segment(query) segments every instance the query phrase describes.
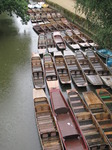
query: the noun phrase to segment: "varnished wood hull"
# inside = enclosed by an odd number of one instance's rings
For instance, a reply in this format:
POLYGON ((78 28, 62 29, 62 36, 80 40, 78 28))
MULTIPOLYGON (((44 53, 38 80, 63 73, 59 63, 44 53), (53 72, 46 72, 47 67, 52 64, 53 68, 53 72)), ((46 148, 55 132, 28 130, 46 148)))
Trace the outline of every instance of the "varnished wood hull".
POLYGON ((60 133, 64 145, 66 150, 70 149, 71 150, 83 150, 88 149, 82 134, 81 133, 75 118, 74 118, 70 108, 69 107, 60 90, 56 89, 57 90, 51 90, 50 93, 51 102, 54 114, 56 118, 57 123, 60 133), (77 138, 80 136, 82 138, 77 138))
POLYGON ((68 68, 70 72, 73 82, 79 87, 86 87, 87 86, 87 82, 85 76, 82 71, 73 53, 74 52, 68 51, 64 51, 64 55, 66 62, 68 66, 68 68))
POLYGON ((45 53, 47 52, 46 38, 46 37, 44 33, 40 33, 42 34, 39 34, 38 40, 38 44, 37 48, 38 46, 38 51, 41 56, 45 53))
POLYGON ((103 136, 101 131, 98 126, 94 118, 87 107, 85 103, 82 99, 78 93, 75 89, 71 89, 73 90, 67 90, 68 97, 70 105, 74 114, 77 118, 79 125, 85 138, 87 143, 90 150, 95 150, 93 149, 97 150, 100 149, 104 150, 109 149, 109 147, 107 141, 104 136, 103 136))
POLYGON ((76 57, 81 67, 81 68, 83 71, 87 79, 91 84, 95 86, 102 85, 103 85, 103 83, 100 77, 93 67, 89 61, 84 55, 81 51, 77 51, 76 53, 76 57))
POLYGON ((32 71, 32 75, 34 88, 45 88, 44 74, 43 69, 43 68, 40 56, 37 54, 32 54, 31 63, 32 71))
POLYGON ((42 147, 43 150, 49 150, 54 149, 59 150, 63 150, 63 146, 62 146, 61 142, 55 122, 50 106, 47 98, 43 90, 41 89, 37 89, 39 90, 34 89, 33 91, 33 95, 35 110, 36 119, 37 127, 41 143, 42 147))
POLYGON ((96 53, 89 51, 86 52, 86 53, 89 60, 92 65, 101 78, 107 86, 112 87, 112 76, 108 68, 107 67, 99 57, 96 53))
POLYGON ((68 70, 67 65, 63 56, 61 52, 55 52, 54 55, 55 64, 57 71, 59 79, 62 85, 63 84, 71 84, 71 82, 70 75, 68 70))
POLYGON ((107 90, 102 88, 103 89, 96 89, 96 92, 99 97, 103 102, 104 104, 105 102, 105 104, 108 108, 111 113, 112 113, 112 94, 110 94, 107 90))

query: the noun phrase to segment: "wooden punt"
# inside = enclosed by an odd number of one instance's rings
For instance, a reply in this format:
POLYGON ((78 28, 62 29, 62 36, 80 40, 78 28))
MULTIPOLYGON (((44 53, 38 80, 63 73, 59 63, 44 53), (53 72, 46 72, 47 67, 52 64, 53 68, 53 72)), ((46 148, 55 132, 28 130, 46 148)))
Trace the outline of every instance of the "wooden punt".
POLYGON ((30 15, 30 19, 32 23, 36 23, 37 22, 36 18, 35 13, 31 13, 30 15))
POLYGON ((53 88, 59 88, 58 77, 54 62, 52 57, 51 54, 47 53, 45 54, 44 55, 43 59, 44 65, 44 69, 47 85, 49 90, 53 88))
POLYGON ((49 11, 46 16, 48 18, 46 19, 51 19, 52 17, 49 11))
POLYGON ((40 35, 39 33, 38 42, 38 51, 40 55, 43 55, 46 51, 47 50, 46 39, 45 33, 41 33, 40 35))
POLYGON ((70 23, 71 28, 75 35, 76 33, 76 35, 80 34, 81 31, 80 30, 76 25, 70 22, 69 25, 70 23))
POLYGON ((38 22, 42 22, 42 19, 40 13, 36 13, 36 20, 37 24, 38 22))
POLYGON ((42 12, 41 15, 41 19, 43 19, 47 18, 46 12, 42 12))
POLYGON ((96 95, 96 94, 93 93, 93 91, 89 91, 87 92, 83 92, 83 95, 86 102, 88 106, 88 107, 93 114, 102 113, 104 113, 109 112, 107 108, 102 102, 96 95))
POLYGON ((61 142, 55 121, 53 116, 52 111, 47 98, 44 91, 41 89, 33 89, 33 97, 35 109, 36 121, 38 132, 40 139, 40 140, 42 147, 43 150, 62 150, 64 149, 61 142))
POLYGON ((57 12, 56 11, 56 15, 58 18, 62 18, 63 17, 61 13, 57 12))
POLYGON ((49 23, 45 25, 52 31, 50 32, 58 31, 58 30, 55 26, 54 27, 52 23, 49 23))
POLYGON ((45 33, 51 32, 50 28, 45 24, 41 24, 40 26, 44 32, 45 33))
POLYGON ((96 92, 98 96, 103 102, 103 104, 104 102, 106 106, 107 106, 111 113, 112 113, 112 94, 109 93, 106 89, 102 88, 103 89, 96 89, 96 92))
POLYGON ((63 23, 70 27, 70 29, 72 29, 70 23, 66 18, 62 17, 61 20, 63 23))
POLYGON ((39 24, 37 24, 33 26, 34 31, 38 34, 45 32, 44 31, 39 24))
POLYGON ((51 15, 54 20, 57 16, 56 13, 57 12, 51 12, 51 15))
POLYGON ((76 51, 74 50, 79 50, 80 48, 80 46, 75 42, 74 41, 74 40, 69 37, 65 32, 66 31, 61 31, 61 34, 63 38, 67 45, 70 49, 76 51))
POLYGON ((58 52, 54 52, 54 58, 57 71, 59 79, 62 84, 71 84, 70 74, 69 73, 67 65, 63 56, 61 52, 60 51, 58 52))
POLYGON ((44 76, 42 62, 41 63, 41 59, 39 55, 39 54, 36 53, 35 55, 33 52, 31 60, 32 74, 34 88, 45 88, 44 76))
POLYGON ((60 50, 65 50, 66 49, 66 45, 59 31, 55 31, 54 33, 53 31, 53 38, 56 45, 59 51, 60 50))
POLYGON ((100 128, 104 131, 103 132, 107 139, 110 145, 110 146, 112 150, 112 115, 111 115, 108 113, 102 113, 98 114, 95 114, 94 116, 99 124, 100 128))
POLYGON ((51 103, 54 115, 56 119, 57 125, 58 126, 61 137, 62 140, 66 150, 84 150, 88 149, 84 138, 82 134, 78 124, 75 117, 74 116, 71 110, 64 97, 59 89, 52 89, 50 92, 51 103))
POLYGON ((47 33, 46 34, 46 40, 47 48, 49 53, 52 53, 57 51, 56 45, 54 41, 53 36, 51 32, 47 33))
POLYGON ((67 30, 66 32, 71 39, 74 40, 75 43, 79 44, 79 46, 83 48, 87 48, 91 46, 86 42, 77 36, 77 34, 76 34, 71 30, 67 30))
POLYGON ((112 76, 109 70, 105 64, 103 62, 101 58, 100 60, 100 58, 96 53, 88 51, 86 51, 86 54, 90 62, 96 71, 102 79, 106 85, 112 87, 112 76))
POLYGON ((69 25, 64 23, 60 20, 55 22, 64 28, 64 30, 70 30, 71 29, 69 25))
POLYGON ((76 53, 76 57, 85 75, 87 79, 91 84, 95 86, 99 85, 103 85, 103 83, 100 77, 93 67, 89 61, 86 57, 87 56, 83 56, 85 55, 80 51, 77 51, 76 53))
POLYGON ((87 143, 90 150, 97 150, 102 149, 100 150, 105 150, 109 149, 109 145, 108 147, 107 141, 103 135, 96 122, 94 118, 87 107, 85 103, 82 99, 79 94, 75 89, 70 89, 72 90, 67 90, 67 92, 69 103, 71 107, 73 112, 77 119, 81 130, 85 138, 87 143))
POLYGON ((88 36, 81 32, 77 33, 77 36, 83 40, 84 41, 88 43, 89 43, 89 45, 93 47, 97 47, 98 45, 94 43, 94 41, 88 37, 88 36))
POLYGON ((86 77, 85 76, 82 70, 81 69, 81 68, 76 59, 72 51, 64 51, 64 57, 68 66, 68 68, 70 72, 73 82, 79 87, 86 87, 87 85, 86 77))
POLYGON ((64 31, 64 27, 59 24, 55 22, 52 22, 52 25, 59 31, 64 31))

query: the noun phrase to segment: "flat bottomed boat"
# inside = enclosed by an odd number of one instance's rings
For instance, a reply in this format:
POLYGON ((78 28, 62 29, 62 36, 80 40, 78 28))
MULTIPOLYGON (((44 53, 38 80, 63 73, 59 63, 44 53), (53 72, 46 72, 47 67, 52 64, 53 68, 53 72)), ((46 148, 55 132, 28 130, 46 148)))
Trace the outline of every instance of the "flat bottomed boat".
POLYGON ((43 59, 44 65, 44 69, 46 80, 48 87, 49 91, 51 88, 59 88, 58 78, 56 69, 54 63, 53 59, 51 55, 52 54, 47 53, 45 55, 44 53, 43 59))
POLYGON ((63 56, 61 52, 60 51, 58 52, 54 52, 54 59, 57 71, 59 79, 62 84, 71 84, 70 74, 69 73, 67 65, 63 56))
POLYGON ((108 91, 106 89, 102 88, 103 89, 96 89, 96 92, 99 98, 103 101, 110 111, 112 114, 112 94, 108 91))
POLYGON ((107 67, 101 59, 97 54, 91 51, 87 51, 86 54, 88 58, 88 59, 96 71, 102 79, 107 86, 112 87, 112 75, 107 67))
POLYGON ((46 34, 46 40, 47 48, 49 53, 52 53, 57 51, 56 45, 54 41, 53 36, 51 32, 47 33, 46 34))
POLYGON ((56 45, 59 51, 60 50, 65 50, 66 49, 66 45, 60 33, 61 32, 55 31, 57 32, 53 32, 53 38, 56 45))
POLYGON ((35 53, 37 54, 32 54, 31 63, 32 71, 32 75, 34 88, 45 88, 44 77, 43 68, 40 56, 38 55, 40 54, 35 53))
POLYGON ((86 140, 89 148, 91 150, 100 150, 98 149, 105 150, 109 150, 109 145, 108 147, 107 141, 103 135, 96 122, 94 118, 88 109, 85 103, 80 96, 78 92, 74 89, 70 90, 67 90, 68 97, 70 106, 71 106, 72 110, 78 121, 79 125, 86 140))
POLYGON ((73 81, 77 86, 78 87, 86 87, 87 85, 86 77, 85 76, 82 70, 81 69, 81 68, 76 59, 72 51, 64 51, 64 57, 67 63, 68 67, 69 70, 73 81))
POLYGON ((89 61, 84 55, 81 51, 77 51, 76 53, 76 57, 85 75, 87 79, 91 84, 95 86, 102 85, 103 85, 103 83, 100 77, 97 72, 96 72, 94 68, 89 61))
POLYGON ((57 126, 58 126, 61 137, 66 150, 86 150, 88 149, 84 138, 77 123, 76 119, 73 114, 71 110, 63 96, 60 90, 58 89, 52 89, 50 92, 51 103, 52 105, 54 115, 56 118, 57 126))
POLYGON ((80 46, 71 38, 64 32, 66 31, 61 31, 61 34, 63 38, 67 45, 70 49, 76 51, 74 50, 79 50, 80 48, 80 46))
POLYGON ((33 95, 35 110, 36 119, 37 127, 41 143, 42 147, 43 150, 63 150, 63 146, 62 146, 61 142, 55 122, 48 100, 43 90, 41 89, 34 89, 33 91, 33 95))
POLYGON ((46 40, 46 36, 45 33, 41 33, 40 35, 39 33, 38 42, 38 51, 40 55, 43 55, 47 50, 46 40))

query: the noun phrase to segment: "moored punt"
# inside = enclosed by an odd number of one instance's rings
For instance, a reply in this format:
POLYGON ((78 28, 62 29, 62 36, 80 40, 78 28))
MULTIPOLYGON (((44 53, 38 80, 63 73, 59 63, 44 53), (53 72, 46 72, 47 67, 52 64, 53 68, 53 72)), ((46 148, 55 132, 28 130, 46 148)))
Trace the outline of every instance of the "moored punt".
POLYGON ((48 18, 46 19, 51 19, 52 17, 49 11, 46 16, 48 18))
POLYGON ((54 63, 53 59, 51 55, 52 54, 47 53, 45 54, 44 55, 43 59, 44 65, 44 69, 47 85, 49 90, 51 90, 53 88, 59 88, 58 76, 57 73, 54 63))
POLYGON ((91 51, 91 55, 93 53, 92 57, 90 54, 90 51, 87 51, 86 53, 89 60, 92 65, 96 71, 102 79, 106 85, 112 87, 112 76, 108 68, 107 67, 96 53, 92 52, 91 51))
POLYGON ((60 50, 65 50, 66 49, 66 45, 59 31, 55 31, 54 33, 53 31, 53 38, 56 45, 59 51, 60 50))
POLYGON ((52 89, 51 91, 50 89, 50 94, 51 102, 53 110, 54 115, 56 119, 56 120, 59 130, 62 140, 66 150, 86 150, 88 149, 84 138, 81 132, 77 122, 76 119, 73 114, 64 97, 59 89, 52 89))
POLYGON ((59 31, 63 31, 64 29, 64 27, 55 22, 52 22, 52 25, 59 31))
POLYGON ((98 45, 94 43, 94 41, 88 37, 88 36, 83 33, 80 32, 76 35, 84 41, 88 43, 89 43, 89 45, 93 47, 97 47, 98 45))
POLYGON ((86 87, 87 86, 87 82, 85 76, 80 67, 80 66, 77 61, 72 51, 64 51, 64 57, 68 66, 68 68, 70 72, 73 82, 79 87, 86 87))
POLYGON ((30 19, 32 23, 36 23, 37 22, 35 13, 31 13, 30 15, 30 19))
POLYGON ((74 89, 70 90, 67 90, 68 97, 69 103, 72 109, 72 110, 78 121, 79 125, 86 140, 89 148, 91 150, 108 150, 109 148, 108 143, 107 145, 107 141, 103 135, 96 122, 96 121, 88 109, 85 103, 80 96, 78 92, 74 89))
POLYGON ((46 40, 47 48, 49 53, 52 53, 57 51, 56 45, 54 41, 53 36, 51 32, 47 33, 46 34, 46 40))
POLYGON ((107 91, 107 90, 103 88, 101 89, 96 89, 96 92, 98 96, 103 102, 103 104, 104 102, 106 106, 107 106, 111 113, 112 113, 112 94, 109 94, 111 93, 107 91))
POLYGON ((40 54, 35 53, 37 54, 32 54, 31 63, 32 71, 32 75, 34 88, 45 88, 44 77, 43 68, 40 56, 38 55, 40 54))
POLYGON ((58 30, 55 26, 54 27, 52 23, 49 23, 45 25, 52 31, 50 32, 53 32, 58 30))
POLYGON ((68 70, 67 65, 63 56, 61 52, 54 52, 54 58, 57 71, 59 79, 62 84, 71 84, 71 82, 70 75, 68 70))
POLYGON ((89 61, 84 55, 81 51, 77 51, 76 53, 76 57, 85 75, 87 79, 91 84, 95 86, 99 85, 103 85, 103 83, 100 77, 93 67, 89 61))
POLYGON ((103 104, 101 100, 91 91, 87 91, 89 92, 83 92, 83 95, 86 102, 88 106, 88 107, 93 114, 104 113, 110 112, 109 111, 105 105, 106 104, 103 104))
POLYGON ((61 31, 61 34, 68 47, 73 50, 79 50, 80 48, 80 46, 72 39, 64 32, 66 31, 61 31))
POLYGON ((91 46, 86 42, 77 36, 78 35, 74 33, 73 30, 66 30, 67 35, 73 40, 74 40, 75 43, 79 44, 80 47, 85 48, 87 48, 91 46))
POLYGON ((39 24, 33 26, 34 31, 38 34, 45 32, 44 31, 39 24))
POLYGON ((111 115, 108 113, 101 113, 99 114, 95 114, 94 116, 96 119, 100 127, 103 131, 103 133, 106 137, 110 145, 111 149, 112 150, 112 115, 111 115))
POLYGON ((51 32, 51 29, 45 24, 41 24, 40 26, 44 32, 45 33, 51 32))
POLYGON ((46 42, 46 38, 44 33, 40 33, 42 34, 39 34, 38 40, 38 44, 37 48, 38 46, 38 51, 40 55, 42 55, 46 52, 47 48, 46 42))
POLYGON ((49 104, 48 100, 43 90, 41 89, 33 89, 33 96, 35 109, 36 119, 37 127, 41 143, 42 147, 43 150, 63 150, 63 146, 62 146, 60 138, 58 132, 57 127, 55 123, 55 120, 54 120, 50 105, 49 104))

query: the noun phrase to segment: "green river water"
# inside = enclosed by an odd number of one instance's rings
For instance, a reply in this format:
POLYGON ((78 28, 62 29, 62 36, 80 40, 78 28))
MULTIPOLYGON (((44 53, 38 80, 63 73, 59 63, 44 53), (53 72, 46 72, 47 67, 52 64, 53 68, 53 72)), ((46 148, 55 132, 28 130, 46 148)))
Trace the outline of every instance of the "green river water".
POLYGON ((32 97, 32 91, 33 87, 32 83, 31 68, 30 61, 31 57, 31 53, 37 51, 37 36, 35 33, 32 28, 32 24, 30 22, 26 25, 22 25, 20 19, 15 17, 11 18, 4 14, 0 16, 0 150, 41 150, 41 148, 39 140, 36 126, 34 109, 34 105, 32 97))

